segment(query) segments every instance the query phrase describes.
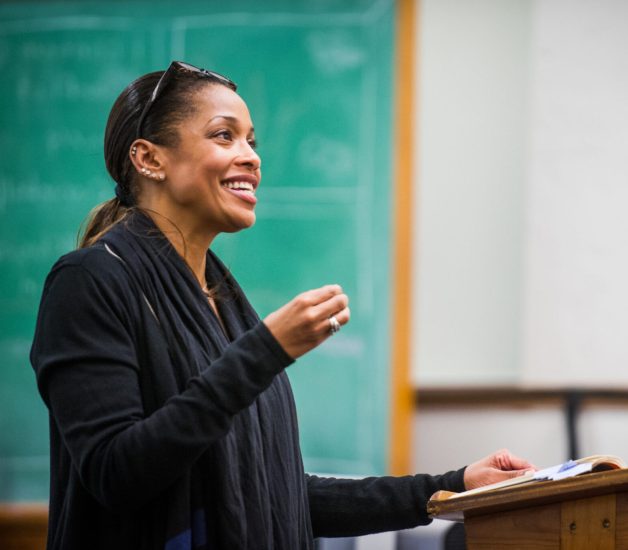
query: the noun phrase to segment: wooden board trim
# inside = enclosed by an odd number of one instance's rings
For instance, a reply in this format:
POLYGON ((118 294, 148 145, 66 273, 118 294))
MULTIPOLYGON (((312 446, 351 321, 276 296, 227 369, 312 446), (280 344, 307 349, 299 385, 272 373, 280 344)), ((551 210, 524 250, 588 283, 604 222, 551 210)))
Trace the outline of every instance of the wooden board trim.
POLYGON ((389 471, 393 475, 402 475, 411 472, 411 425, 414 408, 414 399, 410 376, 411 346, 412 270, 412 226, 414 167, 413 163, 414 151, 414 75, 416 11, 419 0, 398 0, 396 19, 395 124, 395 143, 393 211, 392 219, 393 243, 392 306, 390 441, 389 471))

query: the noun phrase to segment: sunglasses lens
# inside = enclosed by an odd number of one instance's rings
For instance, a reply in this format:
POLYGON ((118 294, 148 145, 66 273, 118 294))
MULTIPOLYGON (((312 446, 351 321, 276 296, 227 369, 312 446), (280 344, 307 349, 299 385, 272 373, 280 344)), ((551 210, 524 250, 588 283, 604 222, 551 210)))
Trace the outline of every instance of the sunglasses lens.
POLYGON ((178 62, 173 62, 172 64, 176 69, 193 72, 200 72, 203 70, 191 65, 184 62, 176 61, 178 62))
POLYGON ((182 72, 189 72, 207 76, 224 84, 231 88, 235 91, 237 87, 235 83, 226 77, 218 73, 201 68, 199 68, 184 62, 177 61, 172 63, 172 66, 176 69, 182 72))

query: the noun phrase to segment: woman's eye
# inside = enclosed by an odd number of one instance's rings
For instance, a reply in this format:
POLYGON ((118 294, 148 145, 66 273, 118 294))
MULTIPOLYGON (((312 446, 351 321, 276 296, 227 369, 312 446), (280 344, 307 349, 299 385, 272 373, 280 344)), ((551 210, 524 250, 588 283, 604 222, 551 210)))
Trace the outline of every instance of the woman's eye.
POLYGON ((227 130, 222 130, 214 134, 214 136, 225 140, 231 140, 231 132, 227 130))
POLYGON ((249 139, 247 140, 249 144, 252 149, 256 149, 258 145, 257 140, 255 139, 249 139))

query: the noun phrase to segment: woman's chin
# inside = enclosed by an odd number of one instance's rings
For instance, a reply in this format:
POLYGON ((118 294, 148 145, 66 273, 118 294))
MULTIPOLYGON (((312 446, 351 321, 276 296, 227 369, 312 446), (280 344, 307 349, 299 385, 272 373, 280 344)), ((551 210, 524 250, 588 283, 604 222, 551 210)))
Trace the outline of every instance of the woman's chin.
POLYGON ((256 217, 255 213, 251 211, 244 215, 232 220, 232 222, 229 227, 224 229, 224 232, 229 233, 234 233, 252 227, 256 221, 256 217))

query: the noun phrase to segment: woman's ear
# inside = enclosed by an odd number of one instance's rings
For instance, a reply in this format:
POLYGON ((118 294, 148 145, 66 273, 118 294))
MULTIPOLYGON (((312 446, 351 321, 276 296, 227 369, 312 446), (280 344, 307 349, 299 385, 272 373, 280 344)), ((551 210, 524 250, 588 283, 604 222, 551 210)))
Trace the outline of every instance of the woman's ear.
POLYGON ((129 153, 130 159, 140 177, 149 178, 158 181, 165 181, 165 174, 160 148, 151 142, 144 139, 137 139, 132 143, 129 153))

